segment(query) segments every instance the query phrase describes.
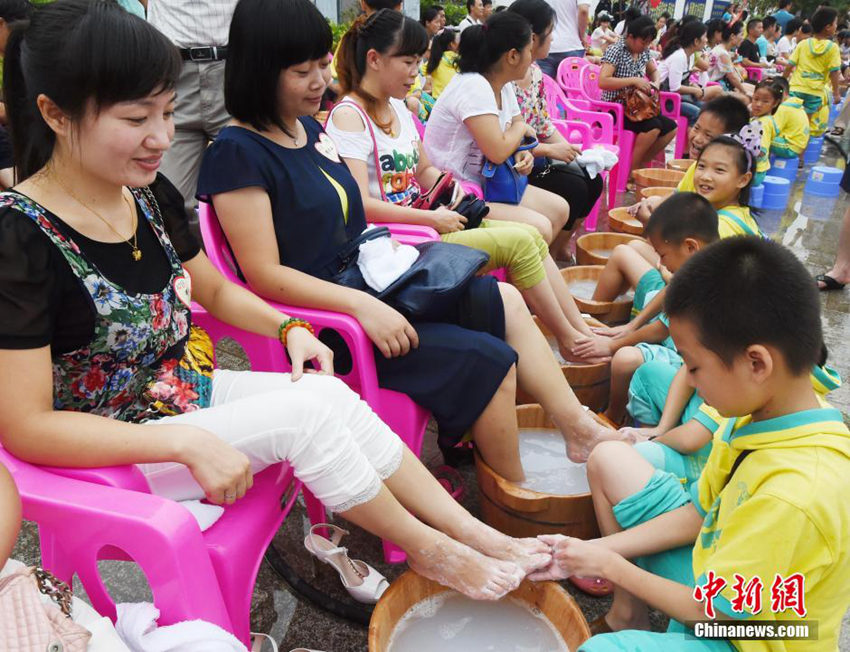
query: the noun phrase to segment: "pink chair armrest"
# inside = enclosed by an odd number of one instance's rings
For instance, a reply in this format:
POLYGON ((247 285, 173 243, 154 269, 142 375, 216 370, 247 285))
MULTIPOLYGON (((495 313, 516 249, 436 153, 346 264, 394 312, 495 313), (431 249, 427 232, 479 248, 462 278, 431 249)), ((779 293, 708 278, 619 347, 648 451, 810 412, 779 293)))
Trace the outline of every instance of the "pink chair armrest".
POLYGON ((607 113, 614 119, 615 125, 618 132, 624 129, 624 108, 622 104, 614 102, 609 102, 598 100, 591 100, 591 106, 592 110, 607 113))
POLYGON ((570 143, 579 145, 583 149, 589 147, 593 141, 591 127, 583 122, 568 120, 552 120, 552 123, 563 137, 570 143))
POLYGON ((399 223, 384 223, 379 225, 389 227, 391 233, 396 240, 405 244, 417 244, 422 242, 438 240, 441 238, 435 229, 422 225, 415 225, 399 223))
POLYGON ((615 133, 614 129, 615 125, 614 118, 610 113, 580 108, 577 102, 570 100, 568 107, 568 119, 575 121, 579 121, 586 124, 590 127, 593 142, 597 142, 613 144, 615 139, 615 133))
POLYGON ((461 181, 460 184, 463 191, 468 194, 473 194, 480 199, 484 199, 483 189, 479 185, 472 182, 466 181, 461 181))

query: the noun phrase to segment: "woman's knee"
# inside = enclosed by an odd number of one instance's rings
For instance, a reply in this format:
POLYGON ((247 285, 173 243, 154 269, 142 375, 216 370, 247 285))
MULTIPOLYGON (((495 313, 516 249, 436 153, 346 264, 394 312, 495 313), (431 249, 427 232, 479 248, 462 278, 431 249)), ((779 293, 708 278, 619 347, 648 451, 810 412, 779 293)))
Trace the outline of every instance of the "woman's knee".
POLYGON ((504 308, 506 322, 513 318, 518 314, 527 312, 527 307, 522 296, 515 286, 509 284, 500 282, 498 285, 504 308))

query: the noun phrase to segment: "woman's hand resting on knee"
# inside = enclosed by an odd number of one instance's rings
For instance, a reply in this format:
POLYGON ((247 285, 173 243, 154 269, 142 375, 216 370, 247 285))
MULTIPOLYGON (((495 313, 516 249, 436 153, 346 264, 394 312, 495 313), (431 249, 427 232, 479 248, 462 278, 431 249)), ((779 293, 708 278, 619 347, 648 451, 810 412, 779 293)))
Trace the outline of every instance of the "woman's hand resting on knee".
POLYGON ((356 307, 353 315, 360 323, 369 338, 386 358, 398 357, 407 354, 411 348, 417 348, 419 343, 418 336, 414 328, 402 314, 374 297, 363 293, 361 301, 356 307))
POLYGON ((209 431, 192 426, 169 426, 178 430, 176 441, 178 446, 177 461, 187 466, 195 479, 204 491, 207 501, 216 504, 231 504, 246 494, 253 484, 253 475, 250 462, 247 456, 209 431))

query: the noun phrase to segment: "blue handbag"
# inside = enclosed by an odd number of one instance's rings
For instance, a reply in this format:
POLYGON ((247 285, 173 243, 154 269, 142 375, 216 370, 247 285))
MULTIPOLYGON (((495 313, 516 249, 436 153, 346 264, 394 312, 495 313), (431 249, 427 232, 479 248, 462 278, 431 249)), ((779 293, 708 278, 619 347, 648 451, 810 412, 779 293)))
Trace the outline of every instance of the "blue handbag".
POLYGON ((514 167, 515 163, 515 153, 522 151, 531 150, 539 146, 536 138, 526 137, 513 155, 509 156, 507 160, 499 165, 487 160, 482 170, 482 175, 485 180, 483 191, 485 201, 512 204, 519 204, 528 184, 528 177, 517 172, 514 167))

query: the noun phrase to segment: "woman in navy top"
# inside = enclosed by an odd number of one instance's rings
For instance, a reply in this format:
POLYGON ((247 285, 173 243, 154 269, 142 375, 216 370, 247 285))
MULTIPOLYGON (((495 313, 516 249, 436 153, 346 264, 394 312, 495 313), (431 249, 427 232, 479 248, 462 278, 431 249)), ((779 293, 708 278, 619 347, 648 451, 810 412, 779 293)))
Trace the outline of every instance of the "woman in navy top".
MULTIPOLYGON (((522 479, 514 406, 517 375, 524 388, 544 406, 564 433, 573 459, 582 460, 599 439, 620 437, 588 416, 577 401, 517 291, 488 277, 475 279, 456 307, 437 323, 409 323, 401 314, 370 295, 327 282, 334 270, 330 265, 343 245, 364 227, 363 208, 357 184, 340 159, 332 141, 309 115, 316 111, 330 75, 328 69, 329 27, 313 5, 302 0, 281 0, 276 12, 260 0, 241 0, 231 24, 225 93, 228 110, 235 119, 208 149, 201 167, 198 198, 212 201, 247 282, 260 294, 286 303, 347 313, 357 318, 381 354, 375 356, 380 386, 405 393, 432 413, 438 423, 442 448, 455 444, 468 429, 485 459, 505 478, 522 479), (291 16, 303 11, 308 17, 295 29, 291 16)), ((390 55, 384 65, 399 64, 390 55)))

